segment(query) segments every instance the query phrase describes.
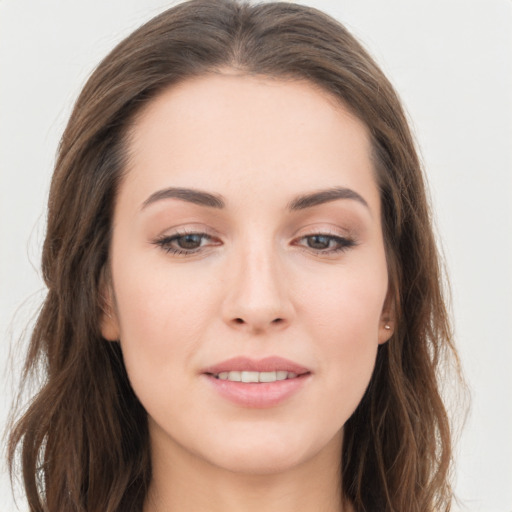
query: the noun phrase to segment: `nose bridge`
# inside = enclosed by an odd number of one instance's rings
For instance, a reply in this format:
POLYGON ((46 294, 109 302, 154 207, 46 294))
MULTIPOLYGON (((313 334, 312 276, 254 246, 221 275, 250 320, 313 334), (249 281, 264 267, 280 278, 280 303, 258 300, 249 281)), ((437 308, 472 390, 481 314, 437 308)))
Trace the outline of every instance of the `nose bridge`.
POLYGON ((282 325, 289 322, 291 314, 291 304, 289 299, 285 276, 282 270, 280 256, 273 240, 260 237, 256 240, 253 236, 252 241, 248 240, 234 250, 228 271, 231 275, 229 290, 226 296, 224 307, 224 317, 226 322, 249 329, 258 331, 266 329, 274 325, 282 325))

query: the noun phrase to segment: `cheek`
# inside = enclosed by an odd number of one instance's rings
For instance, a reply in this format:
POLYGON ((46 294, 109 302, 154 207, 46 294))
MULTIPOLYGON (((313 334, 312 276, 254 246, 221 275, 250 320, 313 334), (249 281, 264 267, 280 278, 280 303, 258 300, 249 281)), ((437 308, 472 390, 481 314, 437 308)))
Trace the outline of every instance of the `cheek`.
POLYGON ((147 254, 142 253, 138 258, 136 254, 120 257, 113 261, 116 303, 123 337, 132 337, 132 333, 139 333, 147 344, 167 342, 172 338, 186 339, 186 335, 199 325, 197 321, 203 317, 213 305, 212 291, 216 288, 193 272, 189 271, 185 268, 170 269, 164 258, 148 258, 147 254))
POLYGON ((381 315, 387 289, 387 272, 352 272, 342 275, 333 276, 329 281, 325 280, 321 289, 317 289, 315 293, 309 292, 306 307, 310 337, 315 340, 323 361, 320 370, 325 379, 326 388, 325 399, 332 400, 333 413, 343 424, 357 407, 367 387, 374 369, 378 346, 381 315))
POLYGON ((169 272, 169 268, 161 268, 156 264, 148 265, 146 261, 138 261, 136 256, 113 258, 115 272, 113 278, 115 285, 116 307, 120 328, 120 337, 125 365, 132 385, 137 394, 149 395, 157 390, 169 388, 169 375, 179 375, 188 364, 197 350, 204 323, 211 316, 214 303, 211 294, 212 287, 190 286, 195 281, 185 272, 169 272))
POLYGON ((345 340, 353 340, 355 344, 378 343, 378 330, 388 286, 387 271, 384 264, 377 260, 375 265, 361 265, 359 270, 355 265, 341 270, 335 269, 320 280, 312 279, 305 283, 301 309, 303 314, 308 316, 310 328, 328 331, 322 338, 345 340))

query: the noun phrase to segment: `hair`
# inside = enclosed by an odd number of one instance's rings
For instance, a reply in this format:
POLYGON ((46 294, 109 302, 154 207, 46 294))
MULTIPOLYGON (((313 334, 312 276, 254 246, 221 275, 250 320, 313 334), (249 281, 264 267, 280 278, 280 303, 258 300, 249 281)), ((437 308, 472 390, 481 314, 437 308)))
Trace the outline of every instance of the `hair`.
POLYGON ((193 77, 228 68, 244 73, 283 79, 307 80, 333 95, 367 125, 371 138, 375 174, 381 197, 383 233, 397 324, 390 342, 379 346, 374 373, 361 403, 345 425, 341 463, 342 495, 359 511, 448 511, 453 497, 449 480, 452 456, 450 425, 440 392, 440 375, 450 360, 457 362, 443 290, 443 276, 434 236, 422 169, 402 106, 393 87, 366 51, 342 25, 318 10, 285 2, 252 5, 231 0, 189 0, 162 13, 127 37, 100 63, 82 90, 61 140, 49 196, 47 232, 42 254, 42 270, 48 292, 34 328, 23 373, 24 383, 41 367, 46 375, 42 387, 11 429, 8 457, 12 475, 19 460, 31 512, 141 512, 151 477, 147 415, 129 384, 119 344, 105 341, 100 332, 102 282, 107 272, 116 194, 126 167, 129 128, 138 112, 163 90, 193 77))

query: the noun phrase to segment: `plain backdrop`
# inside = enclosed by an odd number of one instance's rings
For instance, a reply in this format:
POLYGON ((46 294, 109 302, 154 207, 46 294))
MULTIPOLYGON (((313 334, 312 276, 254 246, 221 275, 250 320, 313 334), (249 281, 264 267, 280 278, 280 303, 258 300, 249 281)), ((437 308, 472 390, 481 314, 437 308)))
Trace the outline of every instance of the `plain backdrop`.
MULTIPOLYGON (((394 83, 408 111, 427 172, 436 215, 437 230, 442 243, 453 290, 453 310, 457 343, 472 394, 472 408, 458 448, 456 490, 461 502, 455 509, 488 512, 512 512, 512 49, 512 1, 506 0, 309 0, 308 4, 326 11, 344 23, 364 43, 394 83)), ((0 369, 0 426, 3 430, 16 382, 13 376, 20 368, 20 351, 14 348, 9 366, 9 351, 37 310, 44 292, 39 269, 40 250, 44 234, 45 206, 56 149, 72 105, 91 70, 112 47, 139 25, 173 4, 165 0, 0 0, 0 369)), ((0 463, 0 512, 16 511, 4 462, 0 463)), ((27 510, 20 500, 20 510, 27 510)))

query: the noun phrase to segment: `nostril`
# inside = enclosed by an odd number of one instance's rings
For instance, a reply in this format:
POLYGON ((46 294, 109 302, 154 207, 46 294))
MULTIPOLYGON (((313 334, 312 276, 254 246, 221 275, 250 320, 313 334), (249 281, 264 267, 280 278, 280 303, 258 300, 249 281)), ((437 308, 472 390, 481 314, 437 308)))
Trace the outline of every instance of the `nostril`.
MULTIPOLYGON (((245 324, 245 322, 242 318, 238 317, 239 318, 234 318, 233 322, 234 321, 237 324, 245 324)), ((270 323, 275 324, 279 324, 283 322, 283 319, 281 318, 276 318, 270 323)))

